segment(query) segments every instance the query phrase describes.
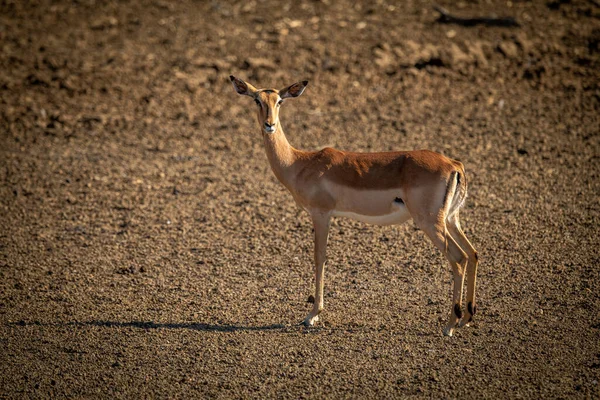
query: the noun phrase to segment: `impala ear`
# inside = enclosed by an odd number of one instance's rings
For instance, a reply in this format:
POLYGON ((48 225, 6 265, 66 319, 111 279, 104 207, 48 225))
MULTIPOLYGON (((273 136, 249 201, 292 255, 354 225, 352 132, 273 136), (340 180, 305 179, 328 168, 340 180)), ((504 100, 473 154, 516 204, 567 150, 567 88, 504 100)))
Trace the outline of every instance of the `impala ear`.
POLYGON ((307 80, 295 83, 288 87, 284 89, 280 90, 279 94, 282 99, 296 97, 300 96, 304 91, 308 84, 307 80))
POLYGON ((257 90, 254 86, 230 74, 230 78, 237 93, 241 95, 247 95, 253 97, 255 93, 257 90))

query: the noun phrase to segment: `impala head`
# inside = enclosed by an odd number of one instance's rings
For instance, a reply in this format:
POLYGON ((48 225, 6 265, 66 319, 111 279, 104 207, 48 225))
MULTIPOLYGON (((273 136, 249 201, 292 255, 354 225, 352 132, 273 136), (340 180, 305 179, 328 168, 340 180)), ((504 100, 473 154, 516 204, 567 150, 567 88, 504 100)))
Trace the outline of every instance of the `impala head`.
POLYGON ((258 120, 263 132, 270 134, 274 133, 277 129, 279 124, 279 111, 284 99, 300 96, 308 85, 308 81, 297 82, 292 85, 280 90, 272 89, 257 89, 252 85, 231 75, 230 78, 237 93, 241 95, 246 95, 252 97, 257 105, 258 111, 258 120))

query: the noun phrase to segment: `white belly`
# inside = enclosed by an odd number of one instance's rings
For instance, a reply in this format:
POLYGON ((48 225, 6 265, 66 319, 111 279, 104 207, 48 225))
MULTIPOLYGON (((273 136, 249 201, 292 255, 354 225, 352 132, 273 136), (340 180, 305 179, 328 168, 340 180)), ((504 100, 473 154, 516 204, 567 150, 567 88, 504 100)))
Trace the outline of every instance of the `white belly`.
POLYGON ((346 217, 366 223, 377 225, 395 225, 403 223, 410 219, 411 217, 405 206, 399 205, 393 212, 382 215, 364 215, 346 211, 333 211, 332 216, 346 217))
POLYGON ((336 201, 335 208, 331 214, 334 216, 346 217, 366 223, 378 225, 394 225, 404 223, 412 217, 404 203, 394 200, 403 198, 404 194, 400 188, 382 189, 367 190, 344 186, 328 181, 324 181, 324 187, 336 201))

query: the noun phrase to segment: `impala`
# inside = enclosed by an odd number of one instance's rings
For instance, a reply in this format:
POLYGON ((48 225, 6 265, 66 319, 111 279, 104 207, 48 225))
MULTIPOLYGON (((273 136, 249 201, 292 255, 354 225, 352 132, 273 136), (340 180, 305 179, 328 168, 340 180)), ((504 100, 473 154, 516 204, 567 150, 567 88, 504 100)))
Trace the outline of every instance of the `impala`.
POLYGON ((326 148, 319 151, 303 151, 294 148, 288 143, 280 122, 279 115, 281 106, 286 99, 300 96, 308 85, 307 81, 298 82, 281 90, 271 89, 259 89, 242 80, 230 75, 234 88, 238 94, 250 96, 256 102, 258 120, 269 163, 276 177, 289 191, 298 205, 310 214, 314 228, 314 255, 316 287, 312 309, 302 323, 310 327, 317 321, 323 308, 324 270, 326 258, 326 249, 331 217, 342 216, 377 225, 390 225, 402 223, 412 218, 449 261, 453 274, 453 301, 449 320, 443 331, 445 335, 452 336, 454 329, 468 324, 476 313, 475 298, 476 273, 478 261, 477 252, 462 231, 459 220, 459 211, 467 195, 467 184, 463 164, 437 153, 426 150, 395 152, 358 153, 326 148), (462 309, 462 295, 465 273, 467 278, 467 309, 464 315, 462 309))

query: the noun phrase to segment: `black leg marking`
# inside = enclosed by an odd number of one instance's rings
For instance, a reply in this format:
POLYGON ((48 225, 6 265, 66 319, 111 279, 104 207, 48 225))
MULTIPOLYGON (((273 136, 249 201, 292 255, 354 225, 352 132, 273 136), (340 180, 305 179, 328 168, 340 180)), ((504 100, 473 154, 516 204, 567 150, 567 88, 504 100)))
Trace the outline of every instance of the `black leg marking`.
POLYGON ((476 252, 474 252, 474 257, 477 262, 478 262, 478 253, 476 252))
POLYGON ((455 314, 458 318, 462 318, 462 312, 461 308, 459 304, 455 304, 454 308, 454 312, 455 314))
POLYGON ((469 302, 467 306, 468 311, 471 315, 475 315, 476 311, 477 311, 477 307, 475 306, 473 306, 472 302, 469 302))
POLYGON ((309 295, 308 300, 307 298, 307 303, 310 303, 314 304, 315 300, 314 296, 313 295, 309 295))

